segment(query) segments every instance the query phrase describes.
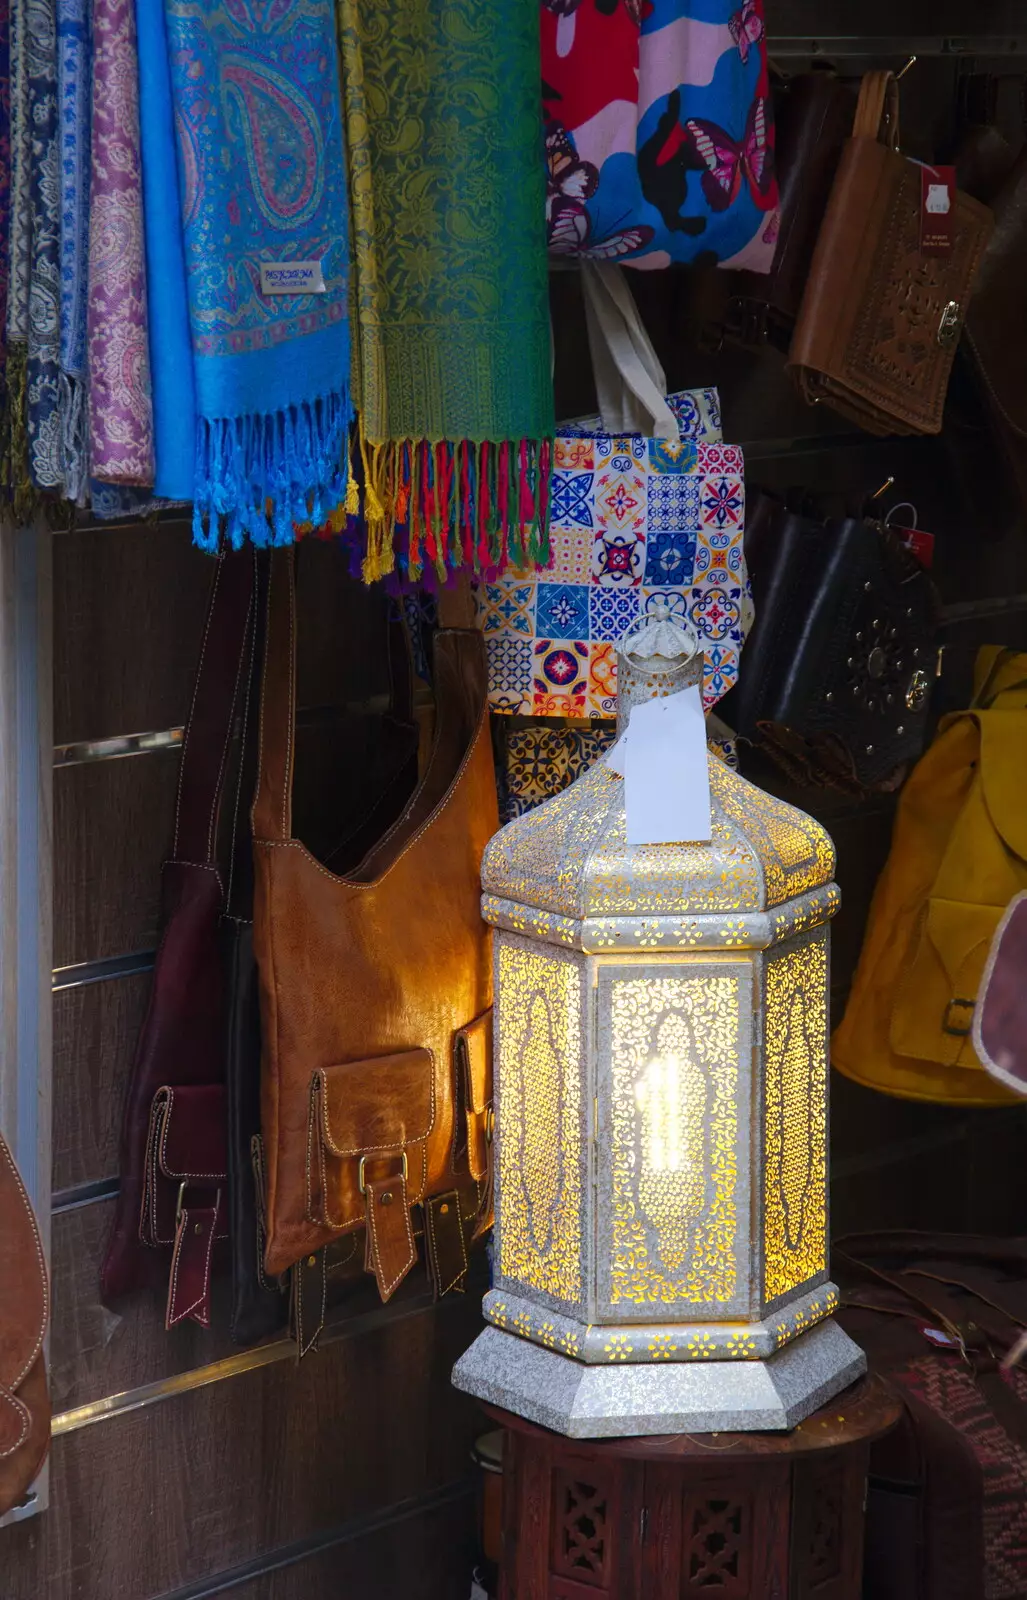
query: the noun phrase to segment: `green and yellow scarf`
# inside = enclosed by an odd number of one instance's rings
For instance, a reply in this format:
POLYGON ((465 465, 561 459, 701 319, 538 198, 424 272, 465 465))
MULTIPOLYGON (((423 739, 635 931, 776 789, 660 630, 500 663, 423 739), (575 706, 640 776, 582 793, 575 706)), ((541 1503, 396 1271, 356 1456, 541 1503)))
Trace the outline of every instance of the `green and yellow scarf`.
POLYGON ((364 471, 365 577, 371 581, 396 567, 412 578, 433 567, 440 577, 463 566, 485 571, 507 564, 548 560, 548 487, 554 427, 548 310, 543 143, 539 81, 539 17, 537 0, 339 0, 355 253, 353 365, 364 471))

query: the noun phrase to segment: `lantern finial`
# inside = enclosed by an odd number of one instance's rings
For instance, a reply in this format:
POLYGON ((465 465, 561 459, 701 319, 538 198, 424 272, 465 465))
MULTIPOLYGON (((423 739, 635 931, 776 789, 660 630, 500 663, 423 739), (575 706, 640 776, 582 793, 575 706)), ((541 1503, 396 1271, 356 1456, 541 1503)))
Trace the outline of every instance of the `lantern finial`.
POLYGON ((621 637, 617 657, 618 707, 618 736, 627 728, 632 706, 646 700, 671 696, 692 685, 702 684, 704 673, 704 655, 697 635, 685 618, 673 612, 667 604, 658 601, 649 611, 632 623, 621 637))

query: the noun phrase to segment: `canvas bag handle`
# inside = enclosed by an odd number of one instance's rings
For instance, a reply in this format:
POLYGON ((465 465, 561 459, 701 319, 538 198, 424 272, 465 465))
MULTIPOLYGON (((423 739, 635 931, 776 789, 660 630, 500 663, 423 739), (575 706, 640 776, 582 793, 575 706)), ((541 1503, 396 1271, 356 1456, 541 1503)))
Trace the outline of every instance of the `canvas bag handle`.
POLYGON ((588 338, 603 429, 615 435, 635 434, 675 441, 679 438, 678 422, 666 399, 667 379, 620 268, 616 264, 583 259, 581 266, 588 338))

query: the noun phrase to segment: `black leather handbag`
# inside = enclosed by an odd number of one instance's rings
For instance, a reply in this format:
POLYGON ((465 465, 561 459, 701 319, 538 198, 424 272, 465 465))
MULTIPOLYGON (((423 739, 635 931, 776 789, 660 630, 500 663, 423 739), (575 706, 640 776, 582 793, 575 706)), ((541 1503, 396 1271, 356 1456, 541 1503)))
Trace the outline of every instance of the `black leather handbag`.
POLYGON ((764 749, 795 781, 862 792, 897 787, 909 765, 919 757, 925 742, 936 663, 934 589, 927 574, 893 529, 864 518, 821 519, 795 512, 768 497, 756 495, 750 511, 754 624, 743 655, 729 716, 739 735, 764 749))

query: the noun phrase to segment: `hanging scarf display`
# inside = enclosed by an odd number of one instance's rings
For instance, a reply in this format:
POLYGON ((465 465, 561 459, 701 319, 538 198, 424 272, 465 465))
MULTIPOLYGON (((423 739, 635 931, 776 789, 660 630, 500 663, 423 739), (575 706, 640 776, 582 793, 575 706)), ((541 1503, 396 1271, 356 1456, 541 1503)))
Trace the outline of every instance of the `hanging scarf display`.
POLYGON ((777 229, 778 190, 774 167, 773 128, 762 0, 542 0, 542 67, 548 165, 547 222, 551 253, 641 262, 650 269, 711 255, 723 266, 768 272, 772 265, 777 229))
POLYGON ((544 195, 538 79, 538 0, 340 0, 355 238, 356 367, 365 479, 366 577, 372 580, 393 569, 397 543, 400 569, 414 578, 427 567, 442 575, 461 566, 502 567, 506 560, 547 560, 548 482, 553 428, 546 262, 542 226, 544 195))
POLYGON ((173 500, 192 500, 195 465, 195 410, 191 345, 181 218, 176 199, 180 191, 163 0, 136 0, 140 81, 140 107, 150 361, 155 437, 155 495, 173 500))
POLYGON ((214 549, 222 533, 232 542, 288 543, 296 523, 324 521, 346 494, 344 464, 350 412, 349 386, 347 209, 337 54, 330 0, 283 0, 275 6, 251 7, 224 0, 166 0, 166 19, 182 182, 182 207, 197 416, 193 531, 198 542, 214 549))
POLYGON ((31 224, 29 307, 26 375, 28 464, 32 482, 40 489, 58 489, 64 484, 59 381, 60 333, 60 208, 58 175, 56 13, 55 0, 34 0, 26 9, 26 41, 30 119, 29 197, 31 224))
POLYGON ((60 189, 60 409, 63 428, 62 442, 64 491, 69 500, 84 505, 88 481, 88 451, 86 385, 86 350, 88 266, 88 217, 91 91, 91 46, 87 0, 57 0, 58 106, 60 189))
POLYGON ((8 385, 6 328, 9 270, 9 255, 11 188, 11 151, 10 8, 9 0, 0 0, 0 494, 6 495, 11 483, 9 389, 8 385))
POLYGON ((0 364, 6 360, 6 326, 9 256, 6 244, 10 234, 11 136, 10 122, 11 106, 10 61, 10 11, 9 0, 0 0, 0 242, 0 342, 0 364))
POLYGON ((10 174, 5 252, 7 265, 7 297, 5 309, 5 360, 6 410, 4 420, 3 461, 4 487, 15 500, 15 513, 24 510, 32 492, 28 477, 24 400, 31 238, 29 203, 30 126, 29 119, 25 0, 9 0, 8 36, 10 77, 10 174))
POLYGON ((31 141, 30 130, 27 33, 27 0, 10 0, 9 25, 11 148, 8 254, 8 296, 6 310, 6 329, 8 344, 26 344, 28 335, 28 310, 31 267, 31 217, 29 191, 31 141))
POLYGON ((133 0, 93 0, 93 70, 87 332, 89 375, 89 435, 92 472, 99 480, 142 487, 153 483, 153 425, 147 336, 138 95, 138 62, 133 0))

